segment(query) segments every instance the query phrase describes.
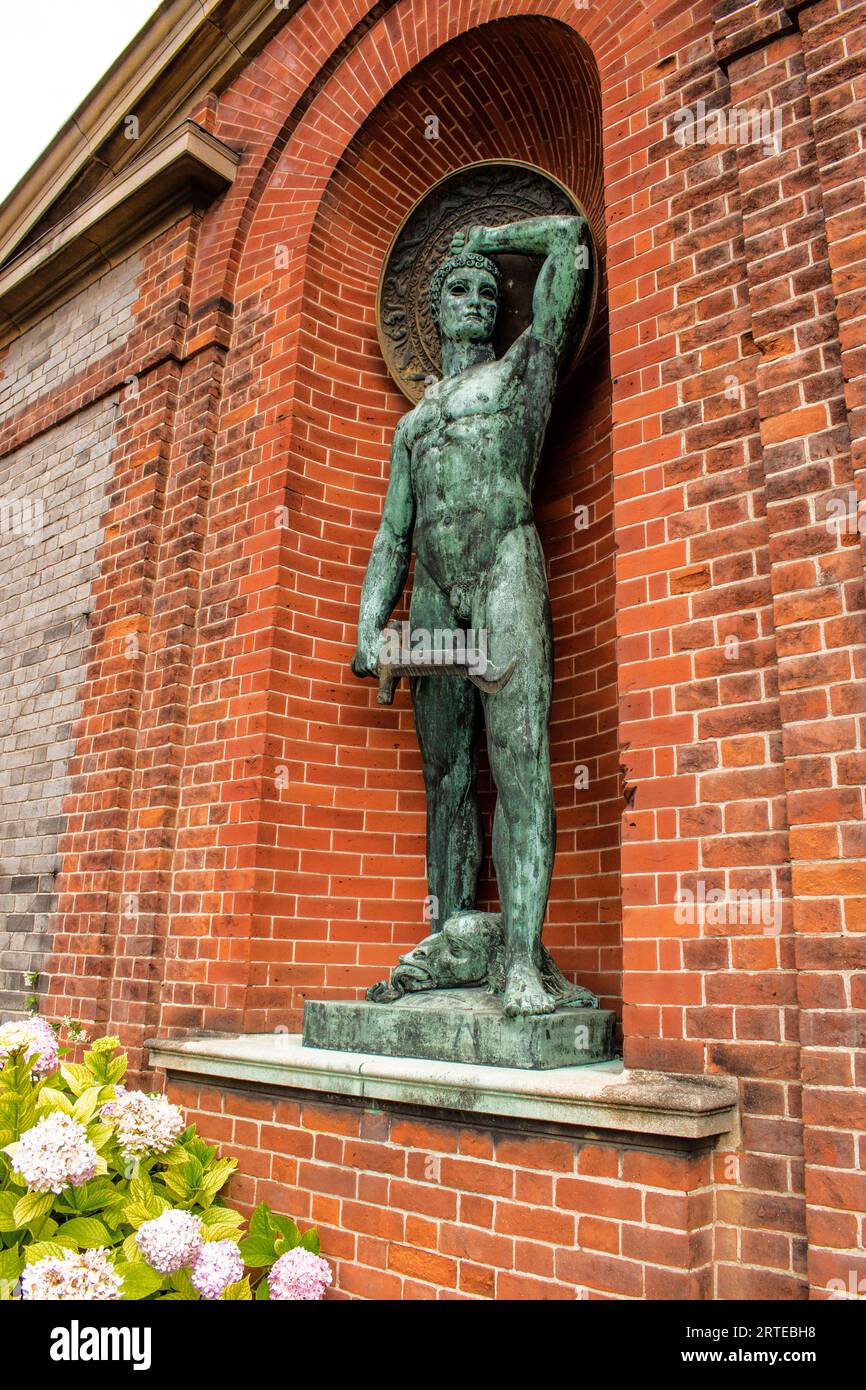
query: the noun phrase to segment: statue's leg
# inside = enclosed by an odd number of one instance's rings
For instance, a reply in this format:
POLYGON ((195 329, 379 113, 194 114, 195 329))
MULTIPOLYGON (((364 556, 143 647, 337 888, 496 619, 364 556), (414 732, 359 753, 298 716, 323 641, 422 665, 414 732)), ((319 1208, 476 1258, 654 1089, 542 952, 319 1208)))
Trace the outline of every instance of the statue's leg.
MULTIPOLYGON (((416 730, 423 761, 427 806, 427 866, 429 893, 434 900, 431 930, 438 930, 456 911, 475 907, 482 852, 482 830, 476 792, 477 770, 477 736, 480 724, 479 693, 467 679, 439 676, 412 678, 411 687, 416 730)), ((417 560, 409 615, 412 632, 423 630, 431 635, 437 630, 456 630, 459 625, 448 601, 417 560)))
POLYGON ((542 926, 547 902, 555 845, 555 816, 550 766, 548 727, 552 686, 552 642, 548 593, 541 545, 533 527, 523 527, 511 533, 500 546, 486 586, 484 616, 490 661, 499 668, 518 658, 513 676, 500 691, 483 697, 490 763, 497 789, 493 850, 503 912, 506 957, 505 1012, 511 1016, 553 1011, 557 1002, 545 991, 540 974, 542 926))

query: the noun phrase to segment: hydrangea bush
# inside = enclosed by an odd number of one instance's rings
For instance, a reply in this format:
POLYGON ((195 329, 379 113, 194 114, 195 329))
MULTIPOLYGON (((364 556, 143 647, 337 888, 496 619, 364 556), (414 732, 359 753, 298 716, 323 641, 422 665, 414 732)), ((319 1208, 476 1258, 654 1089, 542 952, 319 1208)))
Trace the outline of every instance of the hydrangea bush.
POLYGON ((43 1300, 306 1300, 322 1298, 332 1276, 313 1228, 302 1234, 294 1222, 260 1204, 245 1231, 243 1216, 226 1205, 220 1193, 236 1167, 185 1125, 181 1110, 163 1097, 124 1087, 127 1060, 114 1037, 97 1039, 78 1064, 66 1061, 55 1030, 46 1020, 35 1017, 0 1027, 0 1298, 43 1300))

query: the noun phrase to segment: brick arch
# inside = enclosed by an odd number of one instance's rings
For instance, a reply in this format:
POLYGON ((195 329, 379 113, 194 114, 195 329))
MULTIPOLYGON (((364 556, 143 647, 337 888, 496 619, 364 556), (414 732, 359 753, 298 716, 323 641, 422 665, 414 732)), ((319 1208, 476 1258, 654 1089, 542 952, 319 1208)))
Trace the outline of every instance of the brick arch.
POLYGON ((238 192, 241 208, 232 221, 231 247, 218 262, 225 267, 221 293, 226 299, 243 298, 246 282, 254 281, 279 235, 273 225, 260 235, 257 220, 266 205, 265 222, 273 221, 275 183, 279 183, 281 170, 292 172, 285 186, 299 248, 304 246, 319 200, 336 165, 366 119, 397 84, 440 48, 462 35, 509 18, 537 19, 559 24, 582 39, 602 77, 604 103, 618 101, 623 95, 612 82, 632 69, 642 72, 657 56, 659 37, 657 16, 664 13, 663 0, 618 0, 582 6, 581 0, 476 0, 464 10, 442 6, 420 18, 414 0, 379 0, 373 6, 353 5, 353 23, 323 37, 321 15, 310 18, 310 6, 305 6, 274 42, 290 44, 286 54, 276 48, 266 72, 253 74, 253 82, 276 81, 275 102, 287 101, 291 109, 250 173, 242 169, 238 192), (307 83, 298 100, 293 100, 292 75, 298 70, 302 45, 314 53, 326 53, 317 69, 307 53, 307 83), (295 196, 299 189, 307 193, 303 215, 296 217, 295 196), (298 168, 292 163, 295 150, 300 156, 298 168))
MULTIPOLYGON (((306 470, 304 441, 294 427, 302 399, 300 339, 314 222, 340 160, 370 113, 403 76, 454 37, 506 19, 543 22, 576 42, 582 29, 601 69, 604 118, 618 140, 628 135, 628 123, 614 124, 631 68, 653 62, 660 41, 642 2, 585 10, 559 0, 549 4, 474 5, 458 19, 439 10, 419 26, 414 5, 381 6, 382 17, 348 52, 295 127, 254 212, 249 207, 242 220, 248 229, 237 275, 232 349, 227 360, 208 527, 207 570, 198 630, 218 636, 197 651, 193 681, 224 714, 196 729, 186 751, 178 821, 171 926, 181 964, 168 952, 162 1013, 163 1026, 270 1027, 276 1022, 296 1023, 304 992, 322 993, 320 916, 333 886, 345 893, 331 812, 303 809, 329 801, 337 784, 350 784, 355 773, 335 764, 330 787, 304 781, 307 758, 318 758, 316 712, 345 687, 344 666, 352 609, 342 580, 329 590, 343 607, 323 630, 332 647, 324 668, 314 660, 310 605, 301 603, 298 568, 332 564, 323 536, 305 541, 322 552, 312 558, 297 549, 298 515, 321 490, 306 470), (294 830, 304 816, 317 822, 304 860, 294 830), (273 794, 278 768, 284 769, 302 802, 273 794), (206 738, 217 767, 205 792, 199 766, 206 738), (289 526, 275 531, 275 509, 287 508, 289 526), (288 260, 284 272, 274 277, 278 249, 288 260), (320 853, 328 856, 329 872, 316 874, 320 853), (203 911, 208 913, 209 934, 199 938, 203 911), (303 954, 298 948, 299 924, 308 935, 303 954), (201 807, 206 794, 214 804, 205 817, 201 807), (235 657, 228 658, 228 620, 235 657), (310 719, 297 715, 312 700, 310 719)), ((342 932, 348 949, 334 951, 329 988, 353 994, 394 953, 391 941, 368 953, 362 969, 351 936, 359 920, 357 908, 342 932)), ((396 395, 373 427, 381 472, 396 411, 396 395)), ((400 889, 414 905, 421 893, 421 862, 416 856, 400 889)), ((643 203, 637 178, 612 211, 622 219, 643 203)), ((613 975, 596 940, 594 964, 606 994, 615 993, 613 975)), ((351 686, 351 699, 365 702, 352 716, 356 729, 368 725, 367 692, 351 686)), ((613 546, 610 537, 599 549, 602 569, 613 546)), ((610 734, 617 721, 609 710, 604 716, 610 734)), ((598 845, 591 852, 609 857, 610 845, 598 845)), ((610 425, 604 420, 597 430, 607 440, 610 425)), ((604 617, 606 633, 612 637, 614 620, 604 617)), ((589 459, 603 447, 594 439, 589 459)), ((582 871, 575 851, 574 877, 582 871)))
MULTIPOLYGON (((286 441, 288 526, 282 531, 281 569, 291 576, 291 595, 275 614, 270 758, 284 757, 291 785, 269 796, 267 765, 260 764, 261 825, 276 828, 261 835, 252 915, 254 923, 246 1027, 265 1027, 284 1017, 287 990, 294 1016, 306 994, 354 995, 423 930, 423 789, 405 696, 395 711, 371 711, 372 692, 344 675, 354 608, 386 476, 388 439, 405 403, 384 373, 375 337, 374 294, 384 248, 414 198, 448 169, 484 157, 520 158, 551 170, 580 195, 604 239, 598 82, 588 49, 564 24, 524 17, 492 23, 437 51, 382 101, 343 156, 318 205, 305 260, 305 296, 294 353, 291 430, 286 441), (424 141, 421 132, 432 91, 441 106, 444 131, 449 103, 464 100, 463 137, 424 141), (292 731, 298 711, 298 680, 309 681, 314 713, 299 738, 292 731), (410 170, 397 168, 414 125, 419 158, 410 170), (344 322, 331 285, 340 286, 344 322)), ((540 505, 557 607, 559 665, 554 733, 560 824, 559 856, 547 931, 564 962, 611 999, 618 995, 617 765, 612 610, 609 385, 602 330, 593 360, 579 378, 588 396, 577 435, 572 409, 559 424, 558 466, 542 490, 540 505), (576 538, 572 515, 577 500, 601 506, 604 521, 576 538), (574 767, 590 766, 593 795, 574 797, 574 767), (589 623, 577 622, 577 608, 590 611, 589 623)), ((239 295, 239 322, 261 323, 262 306, 239 295)), ((237 410, 229 367, 226 410, 237 410)))

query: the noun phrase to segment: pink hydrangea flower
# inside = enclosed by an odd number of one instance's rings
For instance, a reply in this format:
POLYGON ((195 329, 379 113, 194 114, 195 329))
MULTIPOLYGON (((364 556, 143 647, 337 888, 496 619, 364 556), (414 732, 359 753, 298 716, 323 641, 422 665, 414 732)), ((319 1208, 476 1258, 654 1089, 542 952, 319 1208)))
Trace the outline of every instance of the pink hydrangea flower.
POLYGON ((102 1248, 79 1251, 65 1250, 62 1257, 48 1256, 26 1267, 21 1276, 22 1298, 26 1300, 62 1300, 115 1301, 121 1298, 122 1279, 109 1260, 107 1251, 102 1248))
POLYGON ((89 1181, 96 1171, 98 1155, 83 1126, 71 1116, 57 1110, 44 1117, 22 1134, 20 1140, 7 1146, 4 1151, 11 1156, 14 1171, 22 1177, 30 1191, 60 1194, 66 1186, 77 1187, 89 1181))
POLYGON ((244 1275, 244 1264, 237 1245, 228 1239, 203 1243, 191 1272, 191 1282, 204 1299, 219 1299, 228 1286, 241 1280, 244 1275))
POLYGON ((179 1209, 167 1209, 156 1218, 144 1222, 137 1232, 136 1241, 142 1254, 151 1267, 163 1274, 175 1273, 183 1268, 194 1264, 202 1247, 201 1220, 198 1215, 179 1209))
POLYGON ((153 1154, 163 1154, 169 1151, 185 1127, 184 1119, 180 1108, 162 1097, 137 1090, 129 1091, 118 1085, 115 1099, 101 1106, 101 1117, 116 1126, 118 1141, 122 1154, 127 1158, 153 1154))
POLYGON ((0 1065, 6 1062, 11 1053, 23 1048, 25 1057, 28 1062, 32 1061, 32 1075, 36 1080, 56 1070, 59 1060, 57 1036, 49 1023, 41 1017, 35 1015, 26 1020, 10 1022, 0 1027, 0 1065))
POLYGON ((280 1256, 271 1268, 267 1277, 271 1300, 314 1301, 323 1299, 326 1288, 332 1283, 332 1273, 324 1258, 298 1246, 280 1256))

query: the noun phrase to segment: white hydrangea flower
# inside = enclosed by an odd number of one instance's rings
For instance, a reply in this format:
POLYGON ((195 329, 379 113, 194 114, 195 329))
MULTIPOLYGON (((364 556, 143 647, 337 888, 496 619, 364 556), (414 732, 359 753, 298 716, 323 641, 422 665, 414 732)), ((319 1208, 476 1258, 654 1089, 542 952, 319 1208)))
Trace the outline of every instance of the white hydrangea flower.
POLYGON ((49 1023, 37 1014, 26 1020, 10 1022, 0 1027, 0 1065, 4 1064, 12 1052, 23 1048, 26 1060, 32 1062, 32 1073, 35 1079, 41 1078, 56 1069, 59 1059, 57 1036, 49 1023))
POLYGON ((267 1275, 270 1299, 277 1301, 317 1301, 323 1298, 327 1287, 332 1283, 332 1273, 325 1259, 298 1246, 278 1257, 267 1275))
POLYGON ((228 1286, 241 1280, 244 1275, 244 1264, 237 1245, 229 1239, 204 1243, 191 1271, 191 1280, 195 1288, 203 1298, 212 1300, 219 1299, 228 1286))
POLYGON ((126 1158, 166 1153, 186 1126, 180 1108, 162 1097, 137 1090, 129 1091, 118 1085, 115 1099, 101 1106, 100 1116, 115 1126, 120 1150, 126 1158))
POLYGON ((48 1256, 26 1267, 21 1276, 22 1299, 27 1300, 64 1300, 113 1301, 121 1298, 122 1279, 109 1260, 107 1251, 103 1249, 90 1249, 78 1252, 66 1249, 62 1256, 48 1256))
POLYGON ((195 1263, 203 1243, 201 1232, 201 1217, 182 1209, 166 1209, 159 1217, 142 1223, 136 1235, 136 1241, 144 1258, 154 1269, 163 1274, 174 1273, 195 1263))
POLYGON ((11 1157, 14 1171, 21 1176, 30 1191, 60 1194, 66 1186, 81 1186, 95 1175, 98 1159, 96 1149, 88 1139, 84 1126, 65 1112, 56 1111, 44 1117, 22 1134, 20 1140, 7 1146, 5 1150, 11 1157))

